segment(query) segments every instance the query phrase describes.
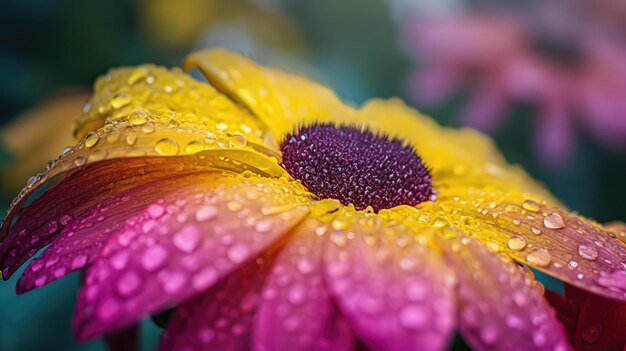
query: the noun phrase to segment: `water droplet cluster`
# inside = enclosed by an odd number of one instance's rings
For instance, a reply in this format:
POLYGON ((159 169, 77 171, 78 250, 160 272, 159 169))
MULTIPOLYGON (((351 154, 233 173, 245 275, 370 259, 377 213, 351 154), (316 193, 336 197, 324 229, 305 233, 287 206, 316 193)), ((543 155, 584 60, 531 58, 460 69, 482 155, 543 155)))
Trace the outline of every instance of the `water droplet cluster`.
POLYGON ((123 321, 128 322, 135 321, 147 313, 152 313, 205 291, 234 270, 257 257, 306 215, 307 211, 303 205, 311 200, 295 195, 304 193, 300 185, 283 179, 272 179, 243 175, 229 176, 218 174, 211 179, 202 179, 197 185, 178 190, 171 195, 153 203, 140 213, 127 219, 124 226, 112 234, 101 256, 87 272, 84 288, 79 295, 77 318, 80 336, 87 337, 106 332, 123 321))

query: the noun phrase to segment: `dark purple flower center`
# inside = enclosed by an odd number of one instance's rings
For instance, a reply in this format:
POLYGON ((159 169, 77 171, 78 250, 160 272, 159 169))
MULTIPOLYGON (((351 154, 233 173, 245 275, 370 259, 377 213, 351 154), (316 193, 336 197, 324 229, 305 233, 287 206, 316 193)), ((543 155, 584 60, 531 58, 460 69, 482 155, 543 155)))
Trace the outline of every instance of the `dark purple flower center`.
POLYGON ((281 146, 283 167, 295 178, 300 180, 311 192, 322 198, 331 198, 339 200, 344 205, 353 204, 359 211, 370 206, 376 211, 404 204, 413 206, 429 199, 432 194, 432 181, 429 171, 413 148, 400 140, 383 135, 375 134, 368 130, 349 126, 335 126, 331 124, 317 124, 301 128, 287 136, 281 146))

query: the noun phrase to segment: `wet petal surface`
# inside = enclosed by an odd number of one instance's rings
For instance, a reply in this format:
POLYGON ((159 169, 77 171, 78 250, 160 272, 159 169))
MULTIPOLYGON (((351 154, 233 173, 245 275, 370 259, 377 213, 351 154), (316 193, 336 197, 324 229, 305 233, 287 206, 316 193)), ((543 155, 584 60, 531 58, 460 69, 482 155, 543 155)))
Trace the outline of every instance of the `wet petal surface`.
MULTIPOLYGON (((178 174, 174 176, 155 178, 123 191, 118 192, 73 217, 67 214, 60 217, 58 221, 50 221, 48 227, 49 231, 56 230, 60 232, 46 250, 37 258, 30 262, 19 281, 17 287, 18 294, 36 288, 60 278, 74 271, 87 266, 98 256, 112 234, 124 224, 126 220, 147 207, 150 203, 167 194, 175 192, 179 189, 202 181, 211 172, 207 170, 202 173, 196 172, 178 174)), ((158 208, 153 206, 153 215, 158 208)), ((31 240, 39 237, 35 236, 31 240)))
POLYGON ((446 347, 455 321, 454 314, 453 277, 429 242, 428 234, 413 232, 403 224, 392 219, 382 220, 377 216, 369 216, 349 211, 341 211, 331 222, 330 228, 326 234, 327 242, 324 248, 324 268, 331 294, 357 336, 369 350, 397 350, 404 349, 441 350, 446 347))
POLYGON ((153 206, 149 206, 144 214, 128 220, 125 227, 117 231, 103 250, 103 254, 87 271, 84 288, 80 292, 74 321, 77 334, 83 340, 135 322, 146 314, 158 312, 196 294, 204 292, 220 279, 270 247, 304 217, 308 211, 306 205, 311 200, 299 194, 305 194, 300 186, 282 179, 277 180, 255 177, 250 173, 234 176, 220 175, 158 201, 153 206), (158 216, 151 215, 155 205, 162 208, 158 216))
POLYGON ((177 307, 168 324, 167 330, 161 339, 160 350, 189 350, 244 351, 251 350, 252 320, 260 299, 260 291, 272 260, 272 256, 267 255, 248 263, 221 281, 208 291, 183 303, 177 307))
POLYGON ((352 333, 329 296, 322 270, 322 249, 325 238, 317 234, 329 225, 319 223, 317 219, 311 219, 298 226, 286 246, 278 255, 264 284, 254 326, 254 350, 259 351, 288 350, 317 351, 345 351, 352 350, 354 346, 352 333))
POLYGON ((501 257, 488 251, 484 246, 457 230, 447 227, 439 231, 441 245, 447 262, 457 275, 460 331, 465 341, 475 350, 527 351, 532 350, 570 350, 565 333, 554 312, 541 295, 540 286, 536 285, 531 275, 523 272, 522 268, 505 256, 501 257))

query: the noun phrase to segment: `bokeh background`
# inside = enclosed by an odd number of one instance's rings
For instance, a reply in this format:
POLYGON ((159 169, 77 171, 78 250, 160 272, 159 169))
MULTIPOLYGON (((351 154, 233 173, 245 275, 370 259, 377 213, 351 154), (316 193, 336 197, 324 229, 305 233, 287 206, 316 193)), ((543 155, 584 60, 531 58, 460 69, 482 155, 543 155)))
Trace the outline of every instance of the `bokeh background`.
MULTIPOLYGON (((399 96, 445 125, 474 127, 491 134, 509 161, 523 165, 533 176, 541 180, 570 208, 602 222, 626 219, 626 3, 622 0, 539 0, 517 1, 413 0, 135 0, 82 1, 78 0, 4 0, 0 8, 0 209, 4 210, 28 177, 45 168, 45 163, 70 143, 70 121, 80 113, 95 78, 111 67, 151 62, 168 66, 179 66, 184 56, 195 48, 222 46, 247 53, 261 63, 303 73, 333 88, 345 100, 357 105, 371 97, 399 96)), ((101 340, 79 345, 72 340, 69 323, 79 277, 73 276, 22 296, 14 296, 17 273, 11 280, 0 284, 0 350, 104 350, 101 340)), ((143 349, 154 349, 158 329, 146 322, 143 349)))

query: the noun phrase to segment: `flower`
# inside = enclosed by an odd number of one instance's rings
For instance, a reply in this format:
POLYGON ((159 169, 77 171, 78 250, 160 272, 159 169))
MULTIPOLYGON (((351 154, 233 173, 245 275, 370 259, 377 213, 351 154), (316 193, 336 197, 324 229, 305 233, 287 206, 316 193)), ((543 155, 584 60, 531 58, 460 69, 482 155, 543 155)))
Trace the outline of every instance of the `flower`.
POLYGON ((248 58, 220 49, 196 52, 185 60, 185 69, 199 68, 210 84, 196 81, 179 70, 148 65, 113 70, 95 83, 95 94, 74 128, 79 142, 26 187, 12 206, 1 230, 0 262, 5 279, 44 246, 49 247, 29 263, 18 283, 18 292, 25 292, 82 269, 85 277, 75 310, 74 330, 82 340, 113 332, 175 305, 161 341, 163 349, 350 350, 358 346, 374 350, 443 350, 457 328, 473 349, 568 350, 566 335, 531 275, 515 262, 527 264, 579 288, 612 299, 626 301, 626 248, 623 235, 569 212, 519 167, 508 165, 488 138, 475 131, 444 128, 396 100, 374 100, 359 108, 344 105, 330 90, 293 74, 257 65, 248 58))
POLYGON ((626 29, 623 25, 624 6, 613 1, 563 1, 559 2, 533 2, 520 7, 511 6, 483 12, 471 8, 455 15, 429 18, 415 17, 404 26, 406 34, 406 46, 419 65, 409 84, 410 94, 422 103, 438 104, 466 86, 470 92, 461 114, 461 123, 489 132, 497 130, 504 122, 512 106, 529 105, 533 107, 537 155, 546 165, 559 166, 565 164, 571 152, 576 129, 587 132, 601 143, 614 149, 625 149, 626 119, 622 118, 626 93, 626 72, 623 67, 626 51, 622 38, 626 29), (622 14, 621 20, 613 18, 622 14))

